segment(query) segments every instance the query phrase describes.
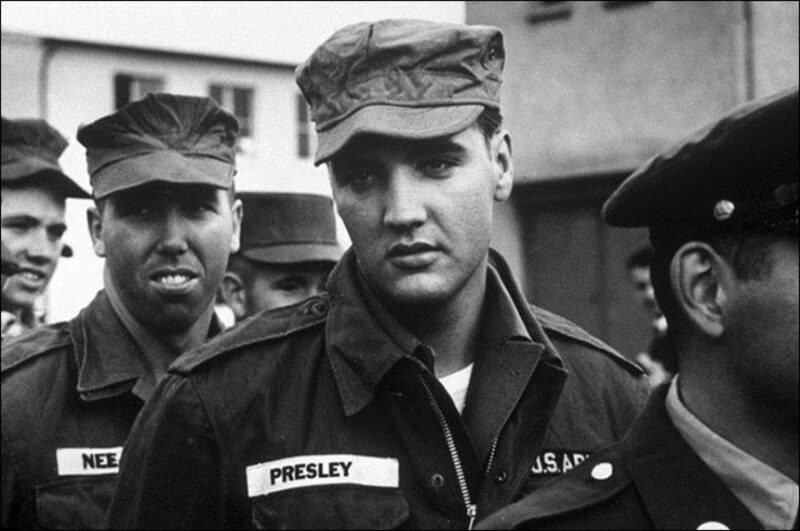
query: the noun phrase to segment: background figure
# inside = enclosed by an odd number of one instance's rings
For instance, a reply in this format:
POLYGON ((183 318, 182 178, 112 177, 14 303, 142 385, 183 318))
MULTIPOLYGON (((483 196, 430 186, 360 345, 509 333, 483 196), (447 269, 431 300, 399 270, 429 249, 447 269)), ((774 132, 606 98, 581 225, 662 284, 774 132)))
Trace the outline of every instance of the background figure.
POLYGON ((310 194, 288 193, 241 193, 236 196, 242 201, 243 209, 240 251, 231 256, 221 289, 222 300, 232 309, 237 321, 261 310, 288 306, 324 292, 328 276, 343 252, 337 242, 333 201, 328 197, 310 194))
POLYGON ((2 207, 0 211, 0 225, 4 252, 18 267, 15 273, 7 278, 2 291, 2 337, 15 337, 42 323, 42 316, 35 311, 38 300, 44 292, 55 271, 59 258, 73 255, 70 247, 62 243, 62 237, 67 228, 65 222, 66 197, 89 198, 88 194, 63 173, 58 160, 68 144, 62 135, 44 121, 31 119, 10 120, 2 117, 2 207))
POLYGON ((798 158, 800 149, 798 92, 796 88, 772 97, 751 102, 652 159, 621 184, 604 206, 603 219, 612 226, 648 227, 655 254, 651 272, 658 302, 668 321, 680 370, 670 383, 655 390, 647 406, 621 442, 593 456, 570 474, 557 479, 538 494, 508 507, 484 522, 487 528, 580 529, 797 529, 800 407, 799 357, 800 265, 798 254, 798 158))
POLYGON ((640 249, 630 256, 626 264, 637 298, 650 317, 652 338, 647 350, 636 354, 635 359, 645 370, 649 383, 653 388, 670 379, 676 368, 670 341, 667 332, 667 322, 658 305, 651 280, 651 266, 654 254, 652 247, 647 246, 640 249))
POLYGON ((27 335, 4 342, 2 351, 2 498, 0 522, 3 528, 99 529, 115 488, 122 447, 136 416, 171 362, 184 351, 198 345, 221 329, 213 317, 214 296, 223 276, 229 254, 237 250, 241 207, 232 194, 237 121, 208 98, 152 94, 78 130, 78 139, 87 149, 87 160, 96 207, 88 212, 89 229, 96 254, 105 259, 103 285, 93 301, 71 321, 40 327, 27 335))

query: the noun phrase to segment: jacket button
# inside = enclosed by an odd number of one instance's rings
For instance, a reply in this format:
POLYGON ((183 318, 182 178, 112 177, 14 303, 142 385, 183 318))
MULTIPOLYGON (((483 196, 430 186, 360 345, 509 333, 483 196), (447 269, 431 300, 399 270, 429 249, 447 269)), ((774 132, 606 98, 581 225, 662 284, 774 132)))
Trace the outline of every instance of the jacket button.
POLYGON ((729 530, 730 528, 723 524, 719 522, 715 521, 710 521, 702 523, 697 529, 700 530, 729 530))
POLYGON ((603 481, 609 479, 613 474, 613 467, 611 463, 606 462, 602 462, 594 466, 591 471, 591 477, 598 481, 603 481))
POLYGON ((500 470, 502 471, 497 472, 494 477, 494 481, 498 484, 501 484, 506 482, 508 478, 508 473, 504 470, 500 470))
POLYGON ((435 473, 430 476, 429 481, 431 487, 438 489, 443 487, 445 481, 443 475, 438 473, 435 473))

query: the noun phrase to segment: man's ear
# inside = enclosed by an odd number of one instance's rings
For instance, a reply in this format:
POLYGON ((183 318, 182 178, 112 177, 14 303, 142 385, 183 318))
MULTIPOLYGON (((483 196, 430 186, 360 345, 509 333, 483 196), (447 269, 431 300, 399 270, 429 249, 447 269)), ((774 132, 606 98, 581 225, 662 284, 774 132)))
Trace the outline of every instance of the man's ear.
POLYGON ((220 288, 220 294, 222 301, 230 307, 234 313, 237 322, 247 316, 247 306, 245 285, 240 275, 231 271, 227 271, 224 276, 220 288))
POLYGON ((735 277, 729 265, 710 245, 702 242, 690 242, 683 245, 673 256, 670 266, 671 285, 677 302, 688 321, 704 334, 713 338, 719 338, 724 331, 724 315, 735 277))
POLYGON ((102 236, 103 223, 102 219, 102 215, 96 207, 91 207, 87 209, 87 225, 95 254, 99 257, 106 257, 105 245, 102 236))
POLYGON ((241 222, 243 215, 243 205, 240 199, 236 199, 231 207, 232 211, 232 216, 233 230, 230 245, 230 253, 233 254, 239 251, 240 245, 241 222))
POLYGON ((494 134, 490 142, 490 153, 495 173, 495 180, 494 197, 495 201, 502 202, 506 201, 510 196, 513 185, 513 178, 514 172, 511 151, 511 138, 508 130, 502 130, 494 134))

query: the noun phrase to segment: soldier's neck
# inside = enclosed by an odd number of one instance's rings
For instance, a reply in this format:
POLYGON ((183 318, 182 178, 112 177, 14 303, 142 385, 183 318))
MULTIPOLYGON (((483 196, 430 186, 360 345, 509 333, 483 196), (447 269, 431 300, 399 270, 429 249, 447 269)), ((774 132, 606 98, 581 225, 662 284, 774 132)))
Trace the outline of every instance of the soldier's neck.
POLYGON ((435 353, 435 373, 438 378, 444 377, 465 367, 474 361, 477 346, 480 340, 482 314, 486 288, 486 268, 479 268, 475 275, 453 298, 441 304, 431 305, 411 311, 396 312, 395 318, 423 343, 433 348, 435 353))
POLYGON ((797 409, 788 404, 766 404, 763 399, 750 397, 741 388, 741 382, 730 382, 726 375, 712 369, 700 370, 682 369, 679 377, 680 397, 685 407, 714 432, 747 453, 786 475, 794 481, 798 482, 798 432, 797 409))

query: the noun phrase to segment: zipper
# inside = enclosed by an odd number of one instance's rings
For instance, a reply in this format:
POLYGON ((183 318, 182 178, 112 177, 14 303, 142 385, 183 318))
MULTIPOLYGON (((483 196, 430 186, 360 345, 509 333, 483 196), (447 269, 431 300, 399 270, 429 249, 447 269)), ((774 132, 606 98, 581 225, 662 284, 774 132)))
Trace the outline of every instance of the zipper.
POLYGON ((488 477, 491 471, 495 455, 499 440, 499 434, 494 440, 491 447, 485 470, 485 477, 488 477))
POLYGON ((477 513, 477 505, 472 502, 466 479, 460 457, 456 448, 453 436, 449 426, 439 405, 435 399, 427 383, 421 375, 417 375, 424 388, 445 437, 446 442, 456 474, 459 486, 466 509, 466 514, 469 521, 468 529, 472 530, 477 513))

